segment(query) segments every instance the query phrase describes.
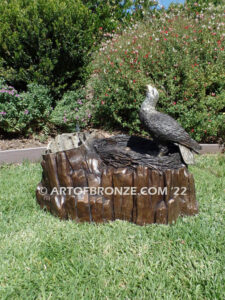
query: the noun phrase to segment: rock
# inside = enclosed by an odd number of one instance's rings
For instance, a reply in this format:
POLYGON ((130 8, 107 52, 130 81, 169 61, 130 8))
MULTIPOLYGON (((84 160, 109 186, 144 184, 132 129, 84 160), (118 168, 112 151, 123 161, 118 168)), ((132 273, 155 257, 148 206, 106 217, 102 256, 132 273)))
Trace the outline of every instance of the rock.
POLYGON ((96 131, 91 131, 93 132, 86 132, 68 133, 64 133, 60 135, 58 135, 47 145, 46 154, 51 153, 56 153, 60 151, 64 151, 80 147, 80 146, 84 144, 85 148, 91 147, 90 146, 92 140, 106 137, 107 136, 102 133, 100 133, 96 131))

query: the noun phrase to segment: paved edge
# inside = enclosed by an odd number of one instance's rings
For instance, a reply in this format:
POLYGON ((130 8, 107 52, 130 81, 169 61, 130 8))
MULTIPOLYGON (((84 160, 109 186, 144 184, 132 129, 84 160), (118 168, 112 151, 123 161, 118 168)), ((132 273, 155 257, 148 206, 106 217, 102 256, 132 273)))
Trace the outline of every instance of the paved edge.
POLYGON ((222 153, 223 148, 224 147, 218 144, 200 144, 202 148, 203 149, 199 152, 202 154, 208 154, 206 153, 213 154, 222 153))
MULTIPOLYGON (((26 160, 30 161, 31 162, 36 162, 40 161, 46 149, 46 147, 36 147, 38 148, 33 148, 17 149, 0 151, 0 165, 5 164, 20 163, 26 160)), ((203 149, 199 152, 202 154, 207 154, 205 153, 214 154, 221 153, 222 151, 222 147, 218 144, 201 144, 202 148, 203 149)))
POLYGON ((30 161, 31 162, 36 162, 40 161, 46 149, 46 147, 38 147, 36 148, 30 148, 20 149, 10 150, 0 151, 0 165, 2 164, 21 163, 26 160, 30 161))

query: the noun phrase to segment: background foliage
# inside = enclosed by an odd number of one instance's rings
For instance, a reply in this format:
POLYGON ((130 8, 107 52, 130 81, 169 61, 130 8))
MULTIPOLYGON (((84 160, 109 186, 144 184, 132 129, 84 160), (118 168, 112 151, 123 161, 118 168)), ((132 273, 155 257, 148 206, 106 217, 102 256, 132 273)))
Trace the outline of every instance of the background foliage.
POLYGON ((90 121, 92 115, 91 112, 93 108, 91 104, 87 99, 85 89, 81 87, 81 89, 74 91, 69 91, 64 94, 62 99, 58 102, 54 110, 51 115, 50 121, 59 129, 63 130, 64 129, 68 131, 73 131, 81 129, 86 127, 90 121))
POLYGON ((90 49, 95 41, 93 35, 94 27, 90 13, 87 7, 79 0, 75 1, 67 0, 31 0, 27 1, 23 0, 18 0, 14 1, 1 1, 0 6, 0 47, 1 75, 19 90, 25 90, 27 85, 32 82, 48 85, 54 95, 59 95, 61 91, 67 88, 76 80, 80 80, 82 76, 82 72, 81 68, 85 65, 90 49))
POLYGON ((154 15, 148 22, 138 24, 128 29, 121 35, 114 35, 110 42, 106 41, 96 55, 91 83, 95 92, 93 100, 96 108, 94 119, 95 124, 111 127, 121 127, 132 132, 142 132, 138 116, 138 112, 145 95, 145 85, 150 82, 157 87, 160 92, 160 98, 158 106, 159 110, 169 114, 180 122, 183 127, 198 141, 215 141, 224 136, 225 131, 224 122, 225 103, 224 48, 224 24, 221 10, 211 6, 200 13, 194 12, 190 14, 190 10, 179 7, 173 7, 168 11, 163 11, 154 15))
POLYGON ((2 80, 0 80, 0 133, 4 134, 9 133, 15 134, 22 133, 24 134, 42 130, 48 131, 48 120, 52 109, 51 104, 52 104, 52 100, 49 89, 47 87, 35 84, 28 84, 28 91, 25 93, 18 94, 17 90, 13 87, 8 85, 2 80))
MULTIPOLYGON (((27 85, 32 82, 47 85, 55 97, 62 96, 63 91, 67 90, 72 86, 78 87, 80 82, 84 82, 86 77, 86 68, 87 64, 91 59, 91 53, 96 49, 104 31, 110 32, 116 29, 120 25, 126 25, 132 17, 127 12, 127 8, 131 6, 132 0, 126 1, 121 6, 121 1, 115 0, 103 2, 90 0, 86 1, 76 0, 18 0, 10 1, 0 1, 0 76, 4 77, 6 81, 20 90, 25 90, 27 85)), ((144 0, 142 5, 149 5, 153 2, 144 0)), ((140 13, 134 18, 141 17, 140 13)), ((138 0, 136 5, 142 1, 138 0)))
POLYGON ((199 1, 191 0, 186 0, 187 5, 196 6, 194 7, 202 6, 200 7, 204 6, 207 7, 211 4, 216 5, 222 5, 224 4, 224 0, 197 0, 199 1))
POLYGON ((23 134, 43 130, 47 131, 53 126, 62 131, 74 130, 77 125, 84 128, 89 125, 105 127, 111 129, 119 128, 134 133, 143 132, 137 113, 145 96, 145 85, 150 82, 160 90, 160 99, 158 109, 169 114, 178 120, 185 129, 196 139, 203 142, 215 142, 224 138, 224 23, 222 16, 224 6, 221 1, 198 1, 198 3, 189 0, 186 7, 172 4, 169 10, 159 10, 153 9, 157 2, 148 0, 109 0, 105 1, 89 0, 10 0, 0 1, 0 77, 4 80, 3 88, 9 92, 2 92, 0 96, 0 132, 4 134, 13 133, 23 134), (23 101, 19 102, 17 96, 22 94, 23 101))

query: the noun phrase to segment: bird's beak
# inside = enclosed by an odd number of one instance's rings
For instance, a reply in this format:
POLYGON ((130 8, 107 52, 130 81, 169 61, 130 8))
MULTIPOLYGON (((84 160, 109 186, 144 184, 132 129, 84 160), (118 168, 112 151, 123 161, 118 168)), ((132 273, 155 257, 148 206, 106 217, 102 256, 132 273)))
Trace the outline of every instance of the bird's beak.
POLYGON ((147 85, 146 87, 146 91, 149 92, 150 90, 150 85, 147 85))

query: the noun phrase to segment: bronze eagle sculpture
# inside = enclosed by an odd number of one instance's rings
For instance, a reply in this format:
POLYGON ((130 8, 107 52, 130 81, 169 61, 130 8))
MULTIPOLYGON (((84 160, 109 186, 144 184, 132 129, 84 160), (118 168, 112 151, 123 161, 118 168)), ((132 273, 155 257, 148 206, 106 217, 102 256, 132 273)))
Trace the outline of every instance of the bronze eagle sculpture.
POLYGON ((201 150, 201 146, 194 140, 188 134, 175 119, 166 114, 159 112, 155 109, 159 96, 158 90, 150 85, 147 85, 147 90, 146 97, 143 103, 142 103, 139 115, 141 121, 144 126, 152 136, 161 146, 160 156, 165 155, 168 151, 167 145, 171 142, 179 147, 183 159, 186 164, 194 164, 194 157, 193 152, 197 153, 201 150))

